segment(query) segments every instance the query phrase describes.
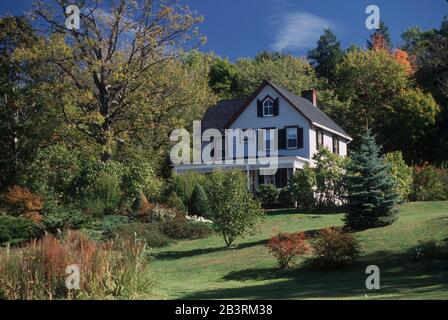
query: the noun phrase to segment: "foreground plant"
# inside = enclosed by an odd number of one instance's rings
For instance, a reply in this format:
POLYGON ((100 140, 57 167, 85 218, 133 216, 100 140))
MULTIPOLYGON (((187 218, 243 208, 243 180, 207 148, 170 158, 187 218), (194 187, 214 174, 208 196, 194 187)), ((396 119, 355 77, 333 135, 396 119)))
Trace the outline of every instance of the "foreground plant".
POLYGON ((148 263, 144 256, 145 244, 140 242, 125 240, 110 241, 103 244, 95 244, 82 234, 77 232, 69 232, 65 240, 60 240, 48 234, 40 240, 35 240, 20 250, 10 253, 9 250, 0 257, 0 299, 55 299, 123 297, 132 298, 139 294, 148 293, 152 286, 152 279, 148 271, 148 263), (79 290, 67 289, 66 282, 68 275, 66 271, 68 266, 76 266, 80 270, 79 285, 79 290))
POLYGON ((243 173, 236 171, 230 171, 226 172, 217 172, 212 174, 208 181, 209 184, 207 189, 212 221, 214 222, 213 226, 218 233, 223 237, 228 248, 238 237, 242 237, 255 230, 258 220, 262 217, 264 213, 259 202, 253 197, 252 193, 248 190, 246 178, 243 173))
POLYGON ((269 250, 277 259, 281 269, 289 268, 298 256, 305 254, 309 252, 310 248, 309 244, 307 243, 305 234, 303 232, 299 233, 280 233, 272 237, 269 241, 267 245, 269 250))
POLYGON ((345 232, 338 228, 327 228, 320 231, 316 240, 312 242, 312 246, 315 257, 314 260, 314 265, 320 269, 334 269, 347 266, 355 262, 361 251, 359 242, 355 236, 351 233, 345 232))

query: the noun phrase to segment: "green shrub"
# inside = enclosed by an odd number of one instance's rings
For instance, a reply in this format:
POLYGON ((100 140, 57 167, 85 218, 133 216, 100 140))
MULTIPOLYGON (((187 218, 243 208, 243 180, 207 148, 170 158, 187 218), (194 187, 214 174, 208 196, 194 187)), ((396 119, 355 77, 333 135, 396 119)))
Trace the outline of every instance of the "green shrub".
POLYGON ((280 190, 278 198, 279 203, 283 205, 284 206, 291 206, 293 205, 293 201, 292 196, 288 188, 286 187, 280 190))
POLYGON ((76 181, 81 172, 82 165, 80 153, 75 149, 68 149, 62 145, 53 145, 46 148, 38 150, 36 157, 30 164, 20 170, 21 174, 19 178, 21 183, 36 192, 41 193, 50 191, 62 195, 73 194, 76 181))
POLYGON ((197 184, 194 190, 191 198, 189 202, 188 211, 190 214, 204 217, 208 217, 210 214, 210 209, 208 201, 208 199, 203 188, 198 184, 197 184))
POLYGON ((388 153, 383 156, 385 163, 389 165, 389 169, 392 176, 396 184, 396 188, 394 188, 394 192, 398 193, 402 201, 406 201, 408 198, 411 192, 413 178, 412 175, 412 167, 407 166, 400 151, 388 153))
POLYGON ((108 215, 113 213, 119 209, 120 202, 123 194, 120 187, 121 182, 119 178, 115 176, 106 174, 101 174, 97 178, 92 186, 92 194, 89 198, 90 200, 99 204, 100 209, 102 203, 102 214, 108 215))
POLYGON ((187 212, 186 207, 183 201, 178 196, 175 192, 170 192, 169 196, 167 197, 166 202, 167 206, 182 212, 187 212))
POLYGON ((277 201, 279 195, 279 191, 278 190, 274 185, 270 184, 261 184, 256 188, 255 195, 258 200, 263 204, 272 204, 277 201))
POLYGON ((43 218, 43 223, 47 231, 54 234, 58 232, 58 230, 62 231, 68 229, 76 230, 82 228, 86 226, 91 222, 91 218, 89 216, 82 214, 79 210, 71 209, 60 208, 56 210, 45 214, 43 218))
POLYGON ((315 162, 315 166, 312 170, 314 171, 314 176, 315 186, 314 190, 315 206, 319 208, 333 208, 341 205, 345 197, 344 190, 342 187, 342 180, 344 175, 346 164, 346 158, 340 156, 331 152, 326 148, 322 148, 312 157, 315 162))
POLYGON ((353 263, 360 254, 360 245, 354 234, 348 233, 336 228, 327 228, 320 231, 316 240, 312 244, 315 257, 313 262, 316 267, 320 269, 334 269, 347 266, 353 263))
POLYGON ((223 237, 227 246, 230 246, 236 238, 244 236, 255 231, 257 223, 264 213, 259 202, 254 197, 247 187, 247 182, 245 174, 239 171, 226 171, 224 172, 215 172, 207 179, 207 194, 209 201, 211 216, 215 230, 223 237))
POLYGON ((193 222, 186 220, 184 216, 178 214, 175 219, 170 219, 162 223, 161 222, 161 226, 162 232, 171 238, 176 239, 187 239, 189 240, 203 238, 207 237, 213 234, 214 230, 211 223, 193 222))
POLYGON ((314 191, 313 189, 316 183, 315 180, 315 174, 311 167, 307 163, 303 169, 295 171, 295 172, 290 178, 288 184, 288 188, 294 202, 296 202, 299 207, 303 209, 310 209, 315 206, 314 191))
POLYGON ((100 228, 105 234, 109 233, 116 228, 120 226, 135 222, 135 221, 130 218, 126 216, 114 215, 108 215, 110 216, 105 216, 100 220, 101 224, 100 228))
POLYGON ((129 241, 143 241, 150 247, 160 247, 168 245, 170 243, 170 239, 162 232, 159 224, 155 223, 132 223, 128 224, 120 225, 110 230, 106 236, 109 238, 122 238, 129 241))
POLYGON ((205 183, 205 176, 195 172, 189 171, 181 174, 174 174, 171 180, 169 190, 171 192, 175 192, 180 199, 181 199, 184 204, 188 204, 197 183, 203 187, 205 183))
POLYGON ((91 161, 84 161, 82 171, 76 182, 76 190, 77 206, 89 215, 96 216, 101 216, 105 214, 111 214, 120 210, 123 203, 123 193, 121 189, 121 181, 126 171, 126 167, 115 161, 102 162, 96 159, 91 161))
POLYGON ((122 190, 124 190, 127 199, 131 199, 137 197, 141 191, 151 202, 156 202, 160 200, 161 196, 162 185, 162 181, 156 177, 155 173, 151 165, 145 162, 140 162, 131 165, 123 176, 122 190))
POLYGON ((40 238, 44 232, 42 226, 38 224, 27 218, 21 217, 15 217, 3 215, 4 216, 0 216, 0 245, 8 242, 14 245, 22 243, 32 239, 40 238))
POLYGON ((448 172, 447 170, 428 165, 423 165, 425 166, 414 167, 413 181, 411 199, 417 201, 441 201, 448 200, 448 172))

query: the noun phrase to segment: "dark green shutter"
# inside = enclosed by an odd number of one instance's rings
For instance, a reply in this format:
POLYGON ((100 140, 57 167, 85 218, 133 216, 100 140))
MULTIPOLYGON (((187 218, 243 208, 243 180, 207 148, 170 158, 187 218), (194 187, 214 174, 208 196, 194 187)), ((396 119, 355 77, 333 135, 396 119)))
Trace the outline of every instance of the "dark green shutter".
POLYGON ((262 101, 257 99, 257 117, 263 117, 263 110, 262 101))
POLYGON ((278 137, 279 141, 278 148, 279 150, 286 149, 286 129, 284 128, 278 130, 278 137))
POLYGON ((276 98, 274 101, 273 111, 273 115, 276 116, 280 115, 279 114, 279 98, 276 98))
POLYGON ((281 169, 278 169, 275 175, 275 184, 277 188, 280 188, 281 186, 281 169))
POLYGON ((298 142, 297 140, 298 146, 298 148, 303 148, 303 128, 299 127, 297 129, 297 136, 298 142))
POLYGON ((258 170, 258 184, 264 184, 264 175, 261 175, 258 170))

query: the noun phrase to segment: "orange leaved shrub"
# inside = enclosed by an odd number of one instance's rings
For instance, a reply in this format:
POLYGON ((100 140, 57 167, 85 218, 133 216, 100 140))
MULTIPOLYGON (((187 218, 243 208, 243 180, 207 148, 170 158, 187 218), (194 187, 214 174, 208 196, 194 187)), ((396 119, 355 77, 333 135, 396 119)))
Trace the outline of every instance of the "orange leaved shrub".
POLYGON ((42 209, 44 204, 42 198, 38 195, 31 192, 27 189, 16 185, 9 189, 4 198, 4 201, 7 207, 16 215, 34 216, 36 219, 36 215, 39 215, 42 209))

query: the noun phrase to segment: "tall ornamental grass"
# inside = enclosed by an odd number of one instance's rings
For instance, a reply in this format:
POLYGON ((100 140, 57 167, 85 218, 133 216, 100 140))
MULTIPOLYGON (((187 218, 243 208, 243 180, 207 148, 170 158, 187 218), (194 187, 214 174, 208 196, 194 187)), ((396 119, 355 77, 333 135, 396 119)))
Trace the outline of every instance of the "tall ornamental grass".
POLYGON ((148 262, 145 256, 145 243, 136 241, 120 239, 98 244, 91 241, 85 236, 78 232, 69 232, 65 238, 60 240, 53 236, 47 235, 40 240, 34 240, 22 248, 12 251, 8 249, 0 255, 0 299, 52 299, 137 298, 142 294, 148 294, 153 286, 153 280, 149 272, 148 262), (66 273, 67 267, 75 264, 80 269, 79 289, 67 289, 66 281, 70 274, 66 273))

